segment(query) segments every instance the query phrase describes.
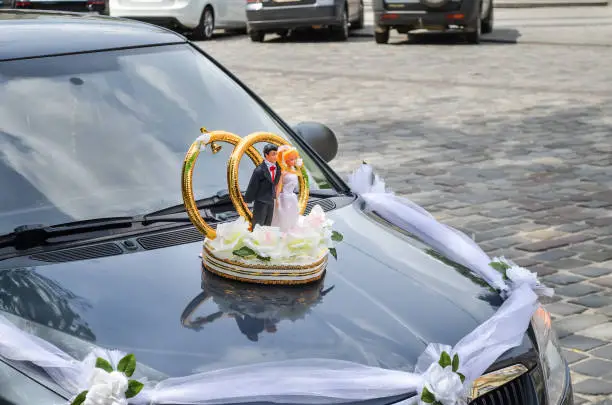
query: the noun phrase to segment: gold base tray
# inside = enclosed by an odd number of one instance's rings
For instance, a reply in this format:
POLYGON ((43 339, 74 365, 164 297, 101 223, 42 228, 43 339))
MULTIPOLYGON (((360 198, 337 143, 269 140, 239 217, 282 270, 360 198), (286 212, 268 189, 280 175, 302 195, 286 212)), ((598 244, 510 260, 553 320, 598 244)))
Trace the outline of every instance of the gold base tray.
POLYGON ((311 283, 321 279, 325 271, 328 259, 328 252, 310 263, 290 264, 267 264, 264 262, 258 262, 250 261, 245 263, 235 260, 223 259, 215 256, 214 253, 204 246, 202 257, 203 267, 208 271, 222 277, 249 283, 264 284, 290 285, 311 283))

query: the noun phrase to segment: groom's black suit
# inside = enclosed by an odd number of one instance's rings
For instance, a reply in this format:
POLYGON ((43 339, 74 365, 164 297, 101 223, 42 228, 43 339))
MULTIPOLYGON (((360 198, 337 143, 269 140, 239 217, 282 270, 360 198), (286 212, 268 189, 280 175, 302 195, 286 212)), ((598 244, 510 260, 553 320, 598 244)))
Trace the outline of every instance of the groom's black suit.
POLYGON ((272 175, 265 161, 256 167, 252 174, 245 196, 246 203, 254 202, 253 211, 253 223, 267 226, 271 225, 274 211, 276 193, 276 189, 281 177, 281 171, 280 166, 276 163, 275 178, 272 182, 272 175))

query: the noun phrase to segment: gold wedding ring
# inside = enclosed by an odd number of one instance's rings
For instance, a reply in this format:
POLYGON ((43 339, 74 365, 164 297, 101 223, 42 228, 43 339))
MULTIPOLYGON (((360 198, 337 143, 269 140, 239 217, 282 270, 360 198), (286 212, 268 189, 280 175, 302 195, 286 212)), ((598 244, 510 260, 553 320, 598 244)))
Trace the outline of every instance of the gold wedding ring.
MULTIPOLYGON (((244 200, 239 185, 239 165, 242 158, 245 153, 248 155, 254 144, 261 142, 265 142, 274 144, 278 146, 285 145, 291 145, 285 139, 275 134, 267 132, 255 132, 241 139, 235 147, 229 159, 227 169, 227 174, 229 195, 237 212, 251 224, 251 228, 254 226, 253 221, 253 215, 244 200)), ((304 214, 309 197, 309 192, 304 179, 299 170, 298 172, 299 191, 298 202, 299 213, 304 214)), ((261 164, 260 160, 256 165, 261 164)))
MULTIPOLYGON (((216 230, 209 226, 200 214, 193 193, 192 177, 194 167, 200 152, 201 147, 216 142, 225 142, 235 146, 245 142, 239 135, 224 131, 214 131, 208 132, 205 128, 201 128, 201 133, 209 136, 205 144, 203 140, 198 139, 192 143, 185 157, 182 170, 182 183, 181 185, 183 201, 189 218, 198 231, 205 235, 209 239, 214 239, 216 236, 216 230)), ((251 144, 241 149, 240 158, 245 152, 256 166, 263 162, 263 158, 257 150, 251 144)), ((243 201, 238 185, 237 179, 234 194, 237 189, 240 196, 240 201, 243 201)), ((232 194, 232 187, 228 184, 230 195, 232 194)), ((237 208, 234 198, 232 196, 232 201, 237 208)), ((236 165, 236 179, 238 170, 236 165)), ((220 148, 216 146, 217 152, 220 148)))

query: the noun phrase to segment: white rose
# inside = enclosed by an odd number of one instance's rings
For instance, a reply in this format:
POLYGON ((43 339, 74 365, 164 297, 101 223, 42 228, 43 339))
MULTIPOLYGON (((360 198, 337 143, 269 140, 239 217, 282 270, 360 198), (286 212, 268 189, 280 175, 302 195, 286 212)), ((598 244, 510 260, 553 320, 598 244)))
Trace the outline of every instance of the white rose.
POLYGON ((330 228, 334 221, 328 220, 326 216, 324 211, 321 206, 317 204, 312 209, 310 213, 305 217, 304 222, 304 226, 306 226, 318 230, 324 228, 330 228))
POLYGON ((512 283, 515 288, 523 284, 528 284, 533 290, 537 287, 539 283, 537 278, 537 274, 530 271, 525 268, 515 265, 506 270, 506 275, 512 283))
POLYGON ((241 217, 235 221, 219 224, 216 231, 217 235, 215 239, 210 242, 211 246, 218 251, 231 251, 235 250, 249 232, 249 223, 243 218, 241 217))
POLYGON ((424 386, 435 396, 436 400, 440 402, 444 405, 455 405, 464 403, 465 399, 465 391, 459 375, 452 371, 452 367, 450 366, 443 368, 436 362, 431 365, 423 375, 425 382, 424 386))
POLYGON ((299 255, 303 254, 308 255, 316 255, 319 249, 322 239, 321 233, 308 228, 296 228, 286 235, 287 245, 290 252, 295 255, 299 255))
POLYGON ((296 167, 301 168, 303 165, 303 160, 301 158, 297 158, 299 159, 296 159, 296 167))
POLYGON ((273 259, 282 257, 284 253, 284 244, 282 239, 282 235, 279 228, 275 227, 256 225, 252 232, 244 240, 244 244, 255 252, 260 256, 265 257, 269 257, 273 259))
POLYGON ((92 373, 89 383, 89 389, 83 405, 127 405, 127 400, 125 397, 125 392, 128 387, 128 379, 123 373, 115 371, 109 373, 99 368, 95 368, 92 373))

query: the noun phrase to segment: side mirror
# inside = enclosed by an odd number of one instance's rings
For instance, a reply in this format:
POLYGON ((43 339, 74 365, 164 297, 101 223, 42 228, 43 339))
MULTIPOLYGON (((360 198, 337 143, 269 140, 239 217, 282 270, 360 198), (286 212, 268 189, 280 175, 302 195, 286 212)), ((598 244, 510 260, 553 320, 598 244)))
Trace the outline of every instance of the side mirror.
POLYGON ((338 151, 338 144, 337 139, 333 131, 325 125, 315 122, 302 122, 293 127, 294 131, 304 139, 327 163, 334 159, 338 151))

